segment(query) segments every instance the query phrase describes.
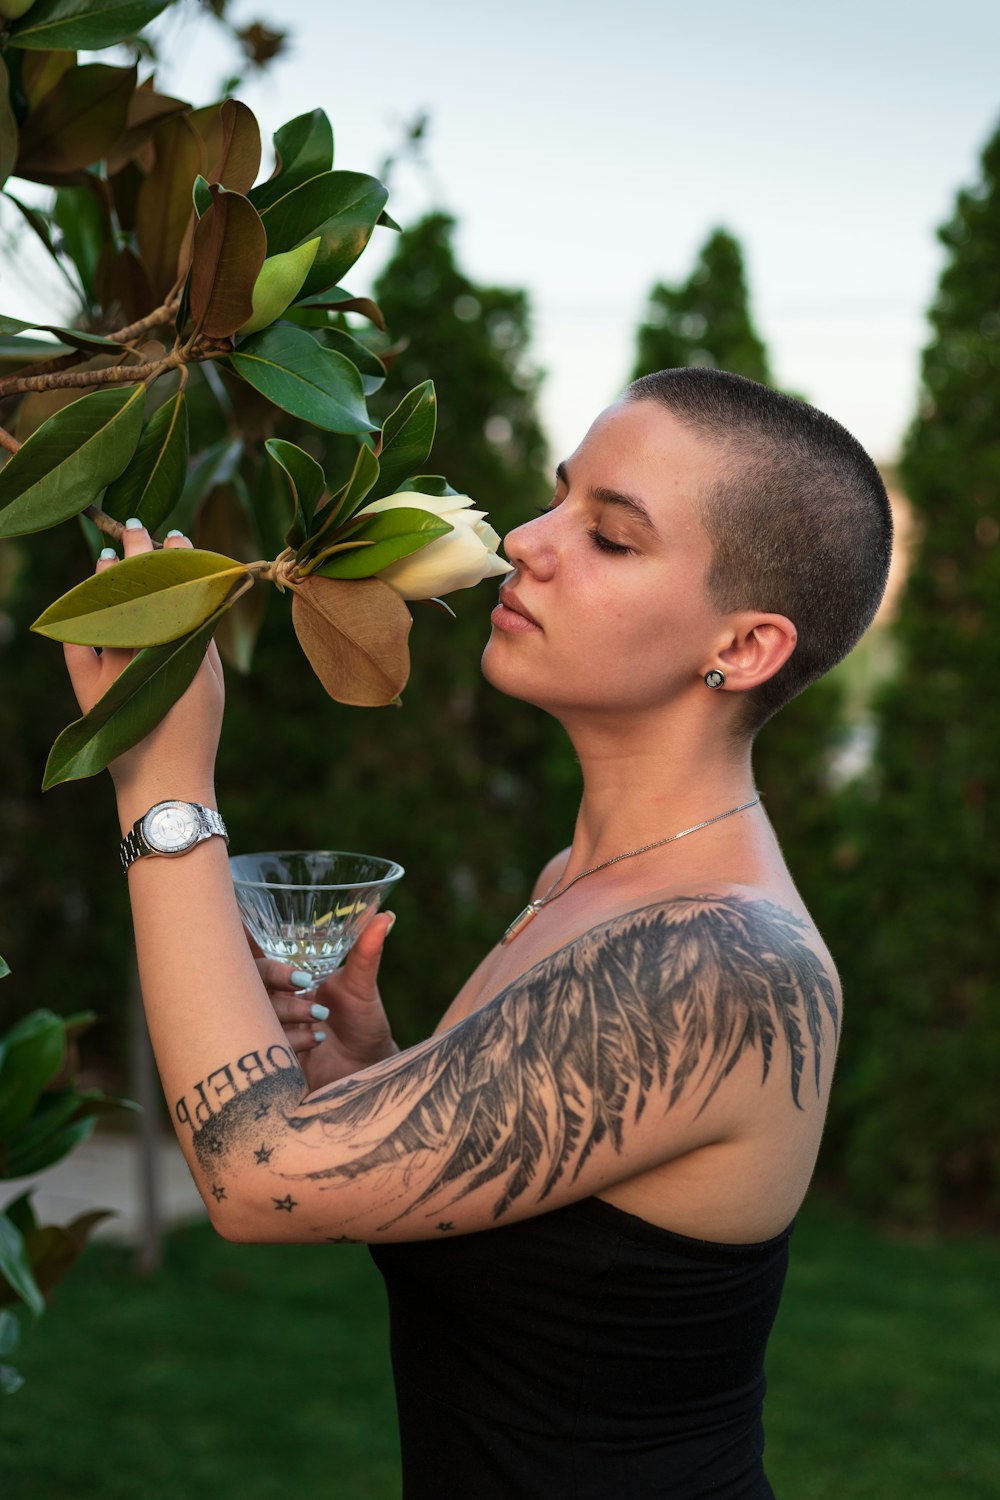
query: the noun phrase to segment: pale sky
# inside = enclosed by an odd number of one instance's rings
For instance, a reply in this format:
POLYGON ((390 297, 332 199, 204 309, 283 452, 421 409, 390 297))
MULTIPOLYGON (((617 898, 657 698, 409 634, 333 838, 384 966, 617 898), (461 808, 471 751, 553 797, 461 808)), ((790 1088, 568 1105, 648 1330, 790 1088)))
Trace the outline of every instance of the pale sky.
MULTIPOLYGON (((240 92, 268 132, 297 113, 321 105, 334 121, 338 167, 372 172, 400 139, 402 123, 429 110, 428 172, 400 170, 388 206, 403 225, 439 204, 461 220, 458 244, 462 266, 474 279, 527 288, 535 311, 535 359, 548 373, 541 406, 556 458, 572 449, 597 411, 617 394, 629 374, 635 329, 651 282, 687 278, 698 246, 714 226, 724 224, 744 246, 755 315, 779 380, 843 421, 880 460, 893 458, 913 407, 925 316, 943 260, 933 231, 950 213, 957 187, 975 181, 979 153, 1000 118, 1000 7, 995 0, 953 0, 948 6, 901 0, 841 0, 835 8, 787 0, 678 5, 670 0, 505 0, 503 7, 448 0, 327 5, 313 0, 251 0, 231 7, 237 19, 268 18, 294 33, 290 55, 240 92)), ((203 20, 187 26, 165 85, 200 104, 211 98, 229 66, 216 29, 203 20)), ((374 246, 345 281, 362 293, 391 245, 391 232, 378 229, 374 246)))

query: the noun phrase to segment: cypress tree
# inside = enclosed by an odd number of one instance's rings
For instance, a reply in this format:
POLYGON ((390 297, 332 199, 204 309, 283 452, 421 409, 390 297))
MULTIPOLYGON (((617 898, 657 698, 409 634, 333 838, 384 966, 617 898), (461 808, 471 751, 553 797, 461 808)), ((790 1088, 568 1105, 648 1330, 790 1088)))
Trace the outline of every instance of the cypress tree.
POLYGON ((742 252, 738 241, 722 227, 712 231, 699 251, 697 262, 687 281, 673 288, 658 281, 649 294, 645 319, 637 334, 637 354, 632 379, 662 369, 689 366, 709 366, 723 369, 773 385, 765 347, 752 321, 742 252))
POLYGON ((995 1214, 1000 1205, 1000 1139, 996 1126, 996 1081, 1000 1071, 1000 1013, 996 950, 1000 894, 1000 778, 997 767, 1000 709, 996 686, 995 642, 1000 621, 1000 131, 985 148, 979 184, 959 193, 953 217, 939 233, 949 255, 930 314, 933 336, 923 356, 921 403, 904 445, 900 477, 914 512, 917 539, 895 631, 899 668, 877 705, 877 748, 872 776, 856 809, 856 828, 844 855, 853 868, 841 911, 850 1006, 832 1140, 835 1160, 860 1201, 926 1222, 995 1214))

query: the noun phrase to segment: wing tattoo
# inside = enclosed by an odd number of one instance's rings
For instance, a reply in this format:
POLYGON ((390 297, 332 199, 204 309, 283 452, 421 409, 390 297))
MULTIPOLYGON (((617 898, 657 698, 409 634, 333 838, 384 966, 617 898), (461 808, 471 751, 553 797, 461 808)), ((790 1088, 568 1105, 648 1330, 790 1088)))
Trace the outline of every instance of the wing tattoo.
POLYGON ((311 1097, 285 1116, 288 1125, 317 1150, 317 1167, 293 1179, 321 1182, 385 1175, 388 1196, 406 1203, 384 1227, 432 1200, 451 1203, 492 1182, 498 1186, 492 1215, 497 1219, 527 1192, 540 1203, 565 1174, 573 1181, 597 1146, 607 1140, 620 1152, 626 1126, 641 1116, 652 1092, 666 1093, 669 1110, 686 1091, 703 1091, 699 1115, 748 1050, 760 1051, 762 1083, 768 1078, 777 1037, 786 1043, 791 1094, 797 1108, 810 1049, 818 1093, 824 1011, 838 1031, 836 999, 828 972, 805 939, 806 925, 776 903, 732 897, 691 897, 646 907, 593 929, 529 970, 478 1011, 443 1034, 368 1073, 311 1097), (322 1166, 323 1148, 337 1142, 337 1165, 322 1166))

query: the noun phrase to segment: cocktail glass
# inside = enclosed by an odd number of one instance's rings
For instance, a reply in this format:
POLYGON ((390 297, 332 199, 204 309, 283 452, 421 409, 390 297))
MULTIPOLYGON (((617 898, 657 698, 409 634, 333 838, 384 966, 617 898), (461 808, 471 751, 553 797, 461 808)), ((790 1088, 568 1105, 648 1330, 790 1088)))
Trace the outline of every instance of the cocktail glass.
POLYGON ((292 850, 231 856, 230 865, 238 905, 246 927, 266 956, 287 963, 313 977, 312 989, 338 967, 404 871, 399 864, 376 856, 331 850, 306 851, 292 850))

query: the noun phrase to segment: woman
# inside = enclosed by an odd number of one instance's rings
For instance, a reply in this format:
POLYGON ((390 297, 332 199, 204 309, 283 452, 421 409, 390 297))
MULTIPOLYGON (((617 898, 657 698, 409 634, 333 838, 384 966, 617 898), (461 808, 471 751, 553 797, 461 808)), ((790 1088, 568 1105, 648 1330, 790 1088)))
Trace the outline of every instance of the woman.
MULTIPOLYGON (((854 439, 818 411, 738 377, 693 368, 645 378, 599 418, 560 471, 551 507, 505 539, 510 563, 482 663, 491 683, 559 717, 582 764, 584 793, 572 843, 541 872, 532 903, 475 971, 426 1043, 398 1053, 375 984, 390 917, 379 915, 317 997, 330 1018, 317 1032, 316 999, 296 996, 288 968, 250 957, 232 895, 225 844, 210 828, 184 859, 133 858, 129 873, 142 984, 157 1061, 181 1143, 218 1232, 235 1241, 367 1241, 388 1283, 406 1496, 769 1497, 762 1461, 763 1354, 785 1274, 788 1234, 815 1164, 834 1062, 841 1004, 834 966, 797 893, 753 786, 749 747, 761 722, 848 651, 873 616, 885 583, 892 527, 882 480, 854 439)), ((154 734, 111 767, 124 834, 164 798, 215 808, 214 763, 224 696, 215 652, 154 734)), ((87 710, 125 663, 128 653, 67 648, 80 705, 87 710)), ((126 556, 151 546, 142 528, 128 528, 126 556)))

